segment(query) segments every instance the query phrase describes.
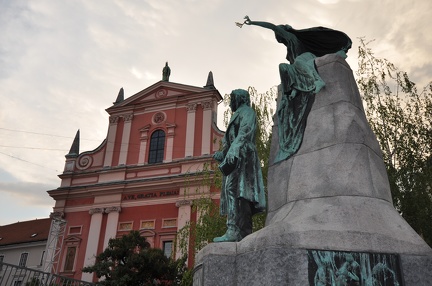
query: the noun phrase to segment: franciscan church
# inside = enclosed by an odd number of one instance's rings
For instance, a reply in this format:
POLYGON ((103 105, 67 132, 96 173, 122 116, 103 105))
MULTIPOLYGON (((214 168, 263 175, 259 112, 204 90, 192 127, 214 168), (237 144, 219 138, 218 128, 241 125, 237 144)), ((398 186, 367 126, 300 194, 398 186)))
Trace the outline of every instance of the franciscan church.
POLYGON ((194 176, 203 170, 205 165, 212 162, 212 154, 219 149, 220 141, 224 134, 217 126, 217 108, 222 96, 214 86, 212 72, 209 73, 206 85, 202 87, 192 86, 169 81, 171 70, 166 62, 162 75, 162 80, 127 98, 121 88, 113 105, 106 109, 109 117, 107 137, 95 150, 79 152, 79 130, 66 159, 64 170, 60 176, 62 184, 56 189, 47 191, 56 202, 51 215, 53 221, 48 241, 47 262, 51 272, 76 279, 88 281, 98 281, 94 273, 81 273, 82 267, 95 264, 95 257, 107 247, 109 239, 119 237, 136 229, 145 237, 152 247, 161 248, 167 256, 180 257, 180 253, 173 248, 176 234, 188 221, 195 220, 197 215, 192 209, 193 200, 206 195, 218 202, 221 192, 202 183, 202 176, 194 176))

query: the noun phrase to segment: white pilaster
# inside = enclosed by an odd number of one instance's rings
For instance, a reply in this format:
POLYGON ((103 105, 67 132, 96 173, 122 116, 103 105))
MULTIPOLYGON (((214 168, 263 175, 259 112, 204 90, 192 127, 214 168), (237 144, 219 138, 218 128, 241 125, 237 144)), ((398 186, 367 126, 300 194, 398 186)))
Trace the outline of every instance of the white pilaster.
POLYGON ((211 140, 212 118, 212 111, 213 103, 210 99, 210 101, 206 101, 202 103, 203 107, 203 115, 202 136, 202 145, 201 154, 203 155, 212 153, 211 152, 211 140))
POLYGON ((191 103, 187 105, 187 112, 188 110, 187 119, 186 133, 185 152, 185 157, 192 156, 193 156, 194 150, 195 127, 195 121, 197 104, 195 103, 191 103))
POLYGON ((108 131, 107 140, 107 144, 105 156, 104 161, 104 167, 111 167, 113 158, 114 150, 115 137, 116 137, 118 121, 119 121, 119 117, 117 116, 111 116, 109 119, 110 122, 108 131))
POLYGON ((146 156, 147 147, 148 139, 148 135, 151 125, 149 124, 144 127, 140 129, 141 135, 140 139, 141 139, 139 155, 138 162, 138 164, 142 164, 140 165, 147 163, 146 156))
POLYGON ((173 157, 174 138, 175 134, 174 132, 176 125, 174 124, 166 123, 167 134, 166 135, 166 142, 165 161, 163 162, 171 162, 173 157))
POLYGON ((166 151, 166 158, 164 162, 170 162, 172 161, 173 151, 173 146, 174 138, 173 136, 169 136, 168 138, 167 136, 166 151))
POLYGON ((130 136, 131 126, 133 115, 134 114, 128 114, 123 116, 124 120, 124 124, 122 138, 120 150, 119 163, 119 165, 125 165, 126 163, 128 151, 130 136))
MULTIPOLYGON (((181 229, 190 221, 191 217, 191 211, 192 201, 188 200, 181 200, 183 201, 178 201, 177 200, 176 205, 178 208, 178 215, 177 228, 177 232, 181 229)), ((181 251, 178 248, 176 251, 175 259, 179 259, 182 255, 181 251)), ((188 244, 187 249, 189 249, 189 245, 188 244)))
POLYGON ((121 212, 121 207, 113 207, 115 206, 111 207, 105 208, 105 213, 109 214, 108 215, 107 219, 107 223, 104 240, 103 249, 107 248, 109 241, 109 239, 117 237, 116 236, 117 232, 117 228, 119 216, 120 210, 121 212))
MULTIPOLYGON (((104 210, 103 208, 94 208, 89 210, 89 214, 91 215, 91 219, 89 232, 84 261, 84 266, 89 266, 94 265, 96 258, 98 245, 99 241, 102 222, 102 218, 104 210)), ((87 273, 83 272, 81 280, 87 281, 88 282, 92 282, 94 273, 87 273)))

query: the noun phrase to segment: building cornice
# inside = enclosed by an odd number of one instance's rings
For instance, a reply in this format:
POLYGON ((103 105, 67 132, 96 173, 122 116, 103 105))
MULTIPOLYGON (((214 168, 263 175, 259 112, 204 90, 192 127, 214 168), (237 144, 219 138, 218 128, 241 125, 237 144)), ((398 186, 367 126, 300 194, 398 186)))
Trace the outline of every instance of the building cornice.
POLYGON ((82 176, 98 174, 102 173, 105 174, 110 173, 115 173, 121 171, 137 171, 154 170, 171 168, 180 167, 185 164, 189 164, 192 163, 196 164, 202 162, 212 161, 212 155, 203 155, 198 157, 190 157, 179 159, 174 160, 171 162, 167 162, 155 164, 135 165, 126 165, 98 168, 100 169, 83 170, 72 172, 63 173, 57 176, 61 179, 63 179, 71 177, 76 178, 82 176))
MULTIPOLYGON (((144 188, 149 191, 164 189, 179 188, 187 186, 190 187, 198 186, 202 185, 202 178, 194 178, 194 175, 200 175, 202 172, 195 172, 193 173, 185 173, 166 176, 147 178, 108 182, 91 184, 83 186, 60 187, 56 189, 48 191, 48 194, 56 200, 78 197, 80 198, 121 193, 128 192, 138 191, 144 188)), ((214 176, 214 171, 210 171, 210 176, 214 176)))

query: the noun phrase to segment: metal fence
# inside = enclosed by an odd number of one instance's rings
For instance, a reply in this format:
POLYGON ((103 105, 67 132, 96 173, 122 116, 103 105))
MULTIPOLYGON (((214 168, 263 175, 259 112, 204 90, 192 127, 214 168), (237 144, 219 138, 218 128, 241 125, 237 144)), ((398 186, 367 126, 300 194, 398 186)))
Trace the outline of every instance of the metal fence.
POLYGON ((0 262, 0 286, 95 286, 96 284, 88 282, 77 280, 70 278, 37 270, 18 266, 6 263, 0 262))

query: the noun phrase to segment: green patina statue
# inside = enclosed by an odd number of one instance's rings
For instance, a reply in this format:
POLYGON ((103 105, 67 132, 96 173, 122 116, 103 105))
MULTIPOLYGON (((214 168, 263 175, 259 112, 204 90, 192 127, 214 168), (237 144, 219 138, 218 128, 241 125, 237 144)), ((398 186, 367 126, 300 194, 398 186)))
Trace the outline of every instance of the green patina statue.
POLYGON ((166 62, 166 64, 164 68, 163 67, 162 76, 162 81, 169 81, 169 79, 171 71, 170 67, 168 66, 168 62, 166 62))
POLYGON ((349 37, 342 32, 322 27, 318 27, 300 30, 296 30, 288 25, 276 25, 266 22, 253 21, 246 15, 244 23, 236 23, 240 28, 244 25, 254 25, 269 29, 274 31, 277 42, 284 44, 287 48, 287 54, 286 58, 291 64, 281 63, 279 67, 283 95, 278 105, 277 114, 279 129, 279 151, 276 157, 275 162, 286 160, 298 151, 302 142, 304 130, 306 126, 306 119, 314 100, 314 95, 320 91, 325 85, 324 81, 320 77, 315 67, 314 59, 321 56, 332 53, 337 53, 343 57, 346 57, 346 53, 350 48, 352 43, 349 37))
POLYGON ((261 168, 255 144, 255 139, 257 124, 255 111, 250 107, 250 95, 246 90, 238 89, 232 91, 230 99, 230 108, 234 112, 231 118, 223 140, 223 149, 214 154, 214 159, 220 162, 219 167, 224 175, 220 203, 220 211, 221 215, 227 215, 227 231, 223 236, 214 238, 214 242, 234 242, 239 241, 252 232, 252 216, 257 213, 264 212, 266 208, 265 192, 264 187, 261 168))

